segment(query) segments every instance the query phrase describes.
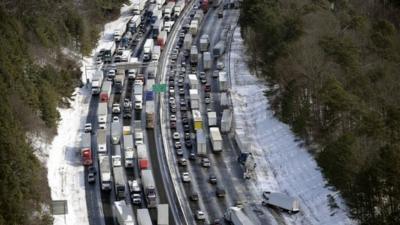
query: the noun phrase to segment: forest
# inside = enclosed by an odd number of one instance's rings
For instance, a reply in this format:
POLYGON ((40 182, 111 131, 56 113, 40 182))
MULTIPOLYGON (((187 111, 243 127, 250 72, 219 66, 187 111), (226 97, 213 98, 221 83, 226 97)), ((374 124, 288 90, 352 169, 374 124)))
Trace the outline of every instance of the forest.
POLYGON ((2 152, 0 156, 0 225, 41 225, 52 224, 51 213, 49 209, 50 197, 50 192, 47 181, 47 173, 45 167, 34 154, 34 148, 30 145, 29 134, 44 131, 48 137, 55 136, 59 115, 56 107, 68 107, 68 99, 76 86, 80 85, 80 73, 78 61, 74 58, 63 53, 63 49, 68 49, 80 54, 88 54, 92 49, 105 22, 117 16, 124 0, 85 0, 81 1, 65 0, 0 0, 0 106, 0 148, 2 152))
POLYGON ((394 0, 243 0, 239 23, 245 40, 249 57, 248 63, 257 76, 266 80, 269 87, 266 92, 276 116, 285 123, 289 124, 298 137, 304 140, 309 150, 315 157, 331 187, 340 191, 349 207, 351 217, 365 225, 400 225, 400 59, 400 40, 399 36, 400 8, 400 1, 394 0))

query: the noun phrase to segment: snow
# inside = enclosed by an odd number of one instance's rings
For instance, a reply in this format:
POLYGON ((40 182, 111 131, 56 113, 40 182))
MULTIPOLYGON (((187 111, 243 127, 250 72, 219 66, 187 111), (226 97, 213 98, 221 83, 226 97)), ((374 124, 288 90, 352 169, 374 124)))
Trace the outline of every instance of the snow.
MULTIPOLYGON (((78 224, 83 225, 89 224, 86 202, 85 192, 84 171, 79 152, 82 130, 85 123, 88 112, 91 93, 88 85, 81 88, 76 88, 70 101, 71 107, 67 109, 58 108, 61 118, 57 131, 58 135, 56 135, 51 143, 47 143, 45 139, 36 138, 34 141, 35 148, 41 148, 41 159, 47 157, 48 181, 51 191, 52 200, 67 200, 68 208, 68 213, 65 215, 54 215, 54 225, 74 225, 78 224)), ((129 19, 128 12, 132 5, 124 5, 121 9, 121 17, 105 25, 105 30, 100 35, 100 39, 97 46, 89 57, 82 57, 81 64, 82 77, 81 78, 84 84, 91 79, 94 72, 99 67, 95 66, 93 57, 97 50, 106 45, 109 39, 109 34, 113 34, 115 28, 123 27, 129 19)))
POLYGON ((234 110, 234 119, 235 133, 242 143, 251 143, 246 150, 252 152, 257 164, 255 180, 250 181, 251 190, 255 193, 261 193, 267 190, 271 191, 282 192, 299 199, 301 212, 295 215, 281 213, 286 224, 303 225, 344 225, 357 224, 346 215, 348 210, 339 193, 329 187, 314 159, 300 143, 295 141, 296 138, 288 126, 274 117, 269 105, 268 99, 264 95, 267 86, 260 80, 253 76, 246 65, 245 53, 239 27, 234 32, 230 55, 230 74, 232 87, 230 91, 234 110), (338 207, 333 209, 329 206, 328 195, 332 195, 338 207))

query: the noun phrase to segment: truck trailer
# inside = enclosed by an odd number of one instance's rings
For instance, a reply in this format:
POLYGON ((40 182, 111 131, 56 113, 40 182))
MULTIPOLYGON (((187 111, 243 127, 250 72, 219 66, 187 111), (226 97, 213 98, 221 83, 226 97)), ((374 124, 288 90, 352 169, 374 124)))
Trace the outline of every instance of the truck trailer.
POLYGON ((189 34, 185 34, 184 38, 183 45, 184 50, 189 51, 191 50, 192 42, 193 39, 191 34, 187 33, 189 34))
POLYGON ((133 211, 131 205, 127 205, 124 200, 120 200, 122 201, 114 201, 113 206, 115 216, 116 215, 119 225, 135 225, 135 219, 133 213, 133 211))
POLYGON ((197 74, 189 74, 188 77, 189 81, 189 85, 191 89, 197 89, 199 88, 199 84, 198 79, 196 75, 197 74))
POLYGON ((159 204, 157 207, 157 225, 169 225, 169 208, 168 204, 159 204))
POLYGON ((152 208, 156 207, 157 203, 157 198, 156 194, 154 178, 152 172, 152 170, 141 170, 141 175, 143 186, 143 187, 148 208, 152 208))
POLYGON ((218 77, 219 83, 219 89, 221 92, 226 91, 227 91, 228 87, 227 79, 227 75, 226 72, 222 71, 220 72, 219 73, 219 79, 218 77))
POLYGON ((118 121, 116 121, 111 123, 111 138, 112 144, 117 145, 115 144, 119 144, 121 136, 122 130, 121 123, 118 121))
POLYGON ((217 58, 223 55, 225 50, 225 42, 221 40, 222 41, 220 41, 214 46, 213 50, 213 54, 214 58, 217 58))
POLYGON ((115 92, 119 94, 121 94, 123 90, 124 84, 125 75, 124 72, 122 74, 120 73, 117 74, 114 80, 115 92))
POLYGON ((125 185, 123 173, 123 168, 120 166, 116 167, 113 167, 114 188, 115 194, 117 200, 121 200, 125 198, 125 185))
POLYGON ((196 89, 190 89, 189 92, 190 100, 190 104, 192 109, 199 109, 200 103, 198 90, 196 89))
POLYGON ((197 151, 197 155, 202 156, 206 156, 207 154, 207 146, 206 139, 203 129, 202 131, 201 129, 196 131, 196 135, 197 151))
POLYGON ((221 152, 222 150, 222 137, 220 133, 220 131, 218 127, 211 127, 210 130, 210 135, 211 143, 213 148, 213 152, 221 152))
POLYGON ((212 61, 213 63, 212 58, 210 52, 204 52, 203 55, 203 66, 204 70, 208 70, 211 69, 212 65, 212 61))
POLYGON ((89 133, 83 133, 82 135, 81 148, 81 152, 82 162, 84 166, 92 165, 93 161, 92 160, 91 141, 91 134, 89 133))
POLYGON ((153 50, 154 44, 154 40, 150 38, 148 39, 147 39, 144 45, 143 51, 144 53, 143 57, 143 61, 150 61, 151 59, 151 55, 153 50))
POLYGON ((251 221, 249 217, 245 214, 243 208, 235 207, 229 207, 224 214, 224 219, 230 222, 231 224, 236 225, 257 225, 251 221))
POLYGON ((217 126, 217 115, 215 111, 211 111, 207 113, 208 115, 208 121, 209 127, 217 126))
POLYGON ((103 71, 99 70, 96 70, 93 76, 91 84, 92 95, 98 95, 100 93, 103 81, 104 76, 103 75, 103 71))
POLYGON ((203 34, 200 38, 199 43, 199 48, 201 52, 205 52, 208 51, 209 46, 210 44, 209 40, 209 36, 207 34, 203 34))
POLYGON ((190 53, 190 63, 193 65, 197 65, 198 61, 198 51, 197 46, 193 45, 191 48, 190 53))
POLYGON ((98 153, 102 154, 106 154, 107 153, 106 136, 106 130, 102 129, 103 130, 98 130, 97 135, 97 137, 98 153))
POLYGON ((154 128, 155 114, 154 100, 150 101, 146 101, 146 127, 151 129, 154 128))
POLYGON ((197 130, 201 130, 203 127, 203 121, 200 111, 198 110, 193 109, 192 111, 192 115, 194 122, 194 129, 197 130))
POLYGON ((264 201, 262 203, 263 205, 268 206, 272 206, 280 208, 291 213, 296 213, 300 211, 299 204, 300 206, 299 201, 295 198, 294 198, 282 193, 277 193, 267 191, 263 192, 264 201))
POLYGON ((110 191, 111 189, 111 171, 109 157, 108 155, 101 155, 103 154, 99 155, 100 171, 101 187, 103 191, 110 191))
POLYGON ((232 111, 230 109, 227 109, 223 110, 221 121, 221 131, 222 133, 226 133, 230 131, 232 123, 232 119, 233 115, 232 111))
POLYGON ((110 98, 112 89, 112 82, 110 81, 104 81, 104 82, 101 89, 100 96, 100 102, 108 102, 110 98))
POLYGON ((137 217, 138 225, 152 225, 152 221, 150 216, 149 211, 147 208, 143 208, 141 209, 137 209, 137 217))
POLYGON ((98 105, 97 113, 97 117, 100 129, 105 129, 107 120, 108 110, 108 106, 106 102, 100 102, 98 105))
POLYGON ((132 168, 134 165, 134 149, 133 138, 132 134, 127 134, 129 135, 123 135, 123 141, 125 160, 125 167, 128 168, 132 168))

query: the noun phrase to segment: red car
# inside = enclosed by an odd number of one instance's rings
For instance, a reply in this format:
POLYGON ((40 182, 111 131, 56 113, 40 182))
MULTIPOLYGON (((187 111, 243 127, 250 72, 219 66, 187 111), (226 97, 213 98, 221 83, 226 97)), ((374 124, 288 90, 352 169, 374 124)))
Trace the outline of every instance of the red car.
POLYGON ((176 121, 171 121, 170 124, 171 129, 176 129, 176 121))
POLYGON ((205 92, 211 92, 211 86, 208 84, 206 84, 204 88, 205 92))

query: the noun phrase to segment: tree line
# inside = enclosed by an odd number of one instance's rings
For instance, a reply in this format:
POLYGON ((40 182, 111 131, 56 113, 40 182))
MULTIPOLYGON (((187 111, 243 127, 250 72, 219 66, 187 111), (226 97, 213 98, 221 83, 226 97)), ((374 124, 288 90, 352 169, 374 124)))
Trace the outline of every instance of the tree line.
POLYGON ((45 131, 50 137, 55 134, 59 118, 57 107, 68 107, 68 99, 76 86, 80 85, 80 72, 77 60, 66 55, 62 52, 62 48, 67 48, 87 55, 92 49, 105 22, 116 17, 124 0, 89 0, 81 1, 65 0, 61 1, 53 0, 0 0, 0 106, 0 147, 2 154, 0 154, 0 224, 15 225, 40 225, 53 224, 50 209, 50 193, 47 181, 47 173, 45 167, 41 164, 33 153, 34 150, 27 137, 28 133, 45 131))
POLYGON ((249 65, 256 74, 265 79, 270 87, 266 93, 277 116, 284 122, 290 124, 293 131, 306 142, 331 185, 340 190, 350 208, 351 216, 366 225, 400 225, 400 51, 399 27, 400 15, 400 2, 395 0, 378 1, 370 0, 244 0, 239 21, 249 56, 249 65))

